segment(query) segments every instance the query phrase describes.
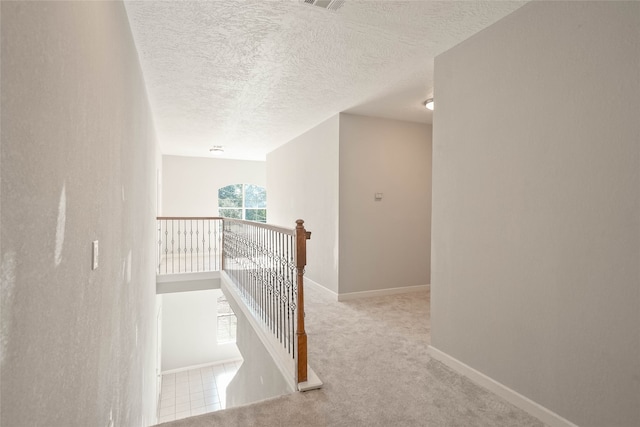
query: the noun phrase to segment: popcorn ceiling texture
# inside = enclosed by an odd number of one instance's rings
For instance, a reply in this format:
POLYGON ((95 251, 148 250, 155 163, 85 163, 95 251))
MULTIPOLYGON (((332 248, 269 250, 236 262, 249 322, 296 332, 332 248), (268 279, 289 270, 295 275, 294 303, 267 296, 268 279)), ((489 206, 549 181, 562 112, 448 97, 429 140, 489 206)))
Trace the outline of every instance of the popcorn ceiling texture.
POLYGON ((451 47, 519 7, 523 2, 346 1, 343 7, 336 12, 294 1, 241 1, 126 2, 127 10, 142 65, 161 145, 165 154, 205 156, 212 145, 225 145, 226 156, 264 159, 264 154, 341 111, 426 123, 431 122, 431 115, 421 104, 433 91, 433 57, 451 47))

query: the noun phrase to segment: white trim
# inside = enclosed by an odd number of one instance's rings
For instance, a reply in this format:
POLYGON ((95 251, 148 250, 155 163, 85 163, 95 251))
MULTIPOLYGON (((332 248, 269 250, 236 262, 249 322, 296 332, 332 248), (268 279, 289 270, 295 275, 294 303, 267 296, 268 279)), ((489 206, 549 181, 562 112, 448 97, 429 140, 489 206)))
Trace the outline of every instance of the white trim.
POLYGON ((338 294, 320 284, 305 276, 304 279, 304 286, 306 287, 310 287, 324 294, 329 297, 334 301, 338 301, 338 294))
POLYGON ((187 281, 200 280, 215 279, 220 277, 220 271, 206 271, 204 272, 188 272, 184 273, 164 274, 160 274, 156 275, 156 283, 178 282, 187 281))
POLYGON ((430 285, 429 284, 425 285, 421 285, 405 287, 390 288, 377 290, 366 291, 346 293, 338 294, 338 301, 344 301, 362 298, 385 296, 397 294, 407 293, 414 292, 424 292, 430 289, 430 285))
POLYGON ((234 358, 232 359, 225 359, 218 361, 185 367, 173 369, 161 372, 161 375, 177 373, 191 370, 198 369, 210 366, 214 366, 226 363, 234 363, 239 361, 243 361, 243 359, 234 358))
POLYGON ((322 388, 323 383, 322 382, 314 371, 310 367, 307 363, 307 381, 298 383, 297 387, 300 392, 308 391, 322 388))
POLYGON ((156 295, 171 293, 196 291, 216 289, 220 289, 220 283, 219 272, 198 273, 183 273, 176 275, 171 275, 171 278, 167 279, 162 276, 157 276, 156 289, 156 295), (176 279, 175 276, 181 276, 176 279))
POLYGON ((431 357, 443 363, 460 374, 468 378, 482 387, 499 396, 538 419, 550 427, 578 427, 577 425, 564 418, 532 400, 526 397, 460 361, 430 345, 427 350, 431 357))

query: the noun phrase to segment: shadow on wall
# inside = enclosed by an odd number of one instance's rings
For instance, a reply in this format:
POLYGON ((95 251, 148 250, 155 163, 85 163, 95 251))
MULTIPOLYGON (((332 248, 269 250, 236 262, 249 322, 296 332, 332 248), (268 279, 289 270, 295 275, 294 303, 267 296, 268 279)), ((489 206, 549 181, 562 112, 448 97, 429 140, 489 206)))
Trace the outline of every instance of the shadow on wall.
POLYGON ((236 343, 242 355, 244 362, 227 388, 226 408, 263 400, 269 398, 291 393, 293 392, 260 339, 243 313, 235 304, 233 298, 227 298, 237 317, 236 343))

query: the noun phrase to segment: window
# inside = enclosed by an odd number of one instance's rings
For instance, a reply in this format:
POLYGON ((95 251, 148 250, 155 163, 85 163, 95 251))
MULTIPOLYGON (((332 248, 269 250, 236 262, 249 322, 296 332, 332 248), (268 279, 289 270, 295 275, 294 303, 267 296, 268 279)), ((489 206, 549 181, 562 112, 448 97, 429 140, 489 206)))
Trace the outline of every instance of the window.
POLYGON ((252 184, 233 184, 218 189, 218 197, 219 215, 223 217, 241 219, 266 223, 266 188, 252 184))
POLYGON ((236 343, 237 318, 230 306, 224 295, 222 295, 217 300, 217 344, 236 343))

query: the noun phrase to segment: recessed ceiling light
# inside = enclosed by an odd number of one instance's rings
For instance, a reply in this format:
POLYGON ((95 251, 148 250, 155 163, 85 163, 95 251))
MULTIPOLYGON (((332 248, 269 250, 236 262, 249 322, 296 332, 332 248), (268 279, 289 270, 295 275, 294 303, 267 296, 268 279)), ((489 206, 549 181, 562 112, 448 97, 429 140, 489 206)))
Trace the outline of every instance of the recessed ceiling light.
POLYGON ((434 99, 432 98, 430 98, 426 100, 424 104, 426 108, 432 111, 434 110, 434 99))
POLYGON ((220 154, 224 152, 224 147, 222 146, 216 145, 209 149, 210 152, 214 154, 220 154))

